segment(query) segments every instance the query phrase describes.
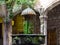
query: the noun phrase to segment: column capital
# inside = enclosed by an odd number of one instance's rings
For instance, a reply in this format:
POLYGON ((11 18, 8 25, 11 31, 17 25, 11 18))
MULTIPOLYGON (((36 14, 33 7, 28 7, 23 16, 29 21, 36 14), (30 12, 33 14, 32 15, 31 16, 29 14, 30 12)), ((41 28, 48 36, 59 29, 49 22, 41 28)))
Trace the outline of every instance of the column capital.
POLYGON ((44 19, 47 20, 48 16, 46 15, 40 15, 39 18, 40 20, 44 19))
POLYGON ((46 15, 40 15, 39 18, 48 18, 48 16, 46 15))

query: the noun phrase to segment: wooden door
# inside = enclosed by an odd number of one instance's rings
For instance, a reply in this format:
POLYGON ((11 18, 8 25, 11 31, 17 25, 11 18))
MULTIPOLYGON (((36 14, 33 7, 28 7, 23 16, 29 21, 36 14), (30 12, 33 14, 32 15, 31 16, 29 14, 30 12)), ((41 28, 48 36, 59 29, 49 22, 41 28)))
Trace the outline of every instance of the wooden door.
POLYGON ((56 45, 56 30, 49 30, 47 31, 48 35, 47 37, 48 39, 47 38, 48 45, 56 45))

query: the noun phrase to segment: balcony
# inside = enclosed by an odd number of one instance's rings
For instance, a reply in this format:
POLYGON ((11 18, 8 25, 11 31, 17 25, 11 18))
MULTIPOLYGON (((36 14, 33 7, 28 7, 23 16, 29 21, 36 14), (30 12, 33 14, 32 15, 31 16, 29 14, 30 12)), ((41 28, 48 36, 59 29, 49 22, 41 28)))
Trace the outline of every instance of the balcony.
POLYGON ((46 43, 45 42, 45 35, 37 34, 13 34, 12 37, 12 45, 38 45, 46 43))

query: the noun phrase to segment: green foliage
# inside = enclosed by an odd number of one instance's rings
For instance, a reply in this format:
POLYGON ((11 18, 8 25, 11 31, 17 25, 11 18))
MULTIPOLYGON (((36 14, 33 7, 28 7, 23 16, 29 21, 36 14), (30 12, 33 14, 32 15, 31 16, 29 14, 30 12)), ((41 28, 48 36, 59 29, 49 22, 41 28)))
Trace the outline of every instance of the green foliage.
POLYGON ((28 21, 29 20, 25 20, 23 24, 24 24, 24 34, 32 34, 34 29, 34 27, 33 23, 28 21))
POLYGON ((20 5, 22 6, 22 10, 28 7, 33 7, 36 1, 37 0, 15 0, 15 4, 20 5))
POLYGON ((9 17, 11 20, 14 16, 13 13, 10 13, 9 17))
POLYGON ((27 5, 33 6, 35 2, 35 0, 16 0, 16 3, 20 5, 20 4, 23 5, 29 6, 27 5))
POLYGON ((21 5, 22 5, 22 9, 23 7, 24 9, 28 7, 29 6, 33 7, 33 6, 36 1, 34 0, 0 0, 0 4, 4 4, 5 3, 7 7, 7 9, 10 14, 9 13, 9 18, 12 18, 13 16, 13 10, 14 4, 21 5))
POLYGON ((5 0, 0 0, 0 5, 4 4, 5 2, 5 0))
POLYGON ((36 0, 6 0, 6 3, 12 3, 10 4, 14 3, 11 1, 14 1, 16 4, 21 5, 35 5, 33 4, 37 1, 36 0))
POLYGON ((9 13, 9 18, 12 19, 13 17, 13 6, 14 0, 6 0, 5 3, 6 1, 6 6, 9 13))

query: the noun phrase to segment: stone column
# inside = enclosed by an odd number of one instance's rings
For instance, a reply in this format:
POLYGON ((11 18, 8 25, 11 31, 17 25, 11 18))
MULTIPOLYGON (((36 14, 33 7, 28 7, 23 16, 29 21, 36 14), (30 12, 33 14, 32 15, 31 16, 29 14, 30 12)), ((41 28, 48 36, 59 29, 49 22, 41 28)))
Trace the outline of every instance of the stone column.
POLYGON ((8 41, 9 41, 8 45, 12 45, 12 20, 10 20, 9 23, 8 22, 6 29, 7 27, 8 33, 8 41))
POLYGON ((8 32, 6 28, 6 24, 3 20, 3 45, 8 45, 8 32))
POLYGON ((2 13, 3 14, 3 45, 12 45, 12 37, 11 37, 11 34, 12 34, 12 22, 11 22, 11 19, 9 19, 8 11, 6 7, 6 4, 5 3, 0 6, 2 7, 2 11, 3 13, 2 13), (6 22, 6 21, 8 21, 6 22), (7 23, 8 22, 8 23, 7 23))
POLYGON ((4 30, 3 33, 3 45, 12 45, 12 36, 11 38, 12 32, 12 24, 11 19, 7 24, 6 20, 4 20, 3 25, 4 25, 3 30, 4 30))
POLYGON ((45 15, 41 15, 39 16, 40 20, 40 28, 41 34, 42 34, 46 35, 47 31, 47 16, 45 15))
POLYGON ((42 35, 45 35, 45 44, 43 45, 47 45, 47 16, 45 12, 44 14, 44 9, 42 7, 39 12, 40 14, 39 18, 40 20, 40 31, 42 35))
POLYGON ((47 45, 47 16, 45 15, 41 15, 40 17, 39 15, 40 21, 40 30, 42 35, 45 35, 45 44, 43 45, 47 45))
POLYGON ((2 7, 3 17, 4 17, 3 20, 3 45, 8 45, 8 31, 6 26, 6 22, 4 21, 6 21, 6 17, 7 13, 6 6, 7 5, 3 4, 0 6, 2 7))
POLYGON ((43 45, 47 45, 47 16, 45 14, 44 19, 44 30, 45 40, 45 44, 43 45))

